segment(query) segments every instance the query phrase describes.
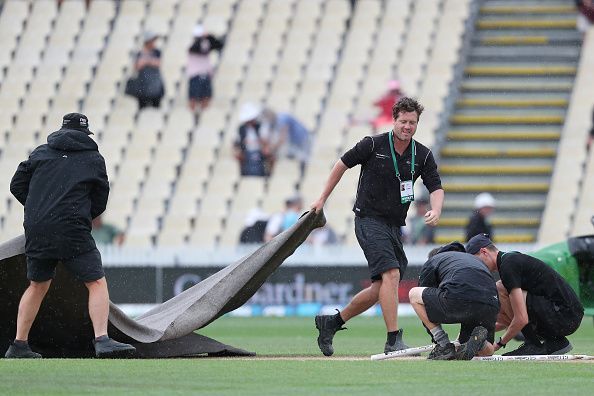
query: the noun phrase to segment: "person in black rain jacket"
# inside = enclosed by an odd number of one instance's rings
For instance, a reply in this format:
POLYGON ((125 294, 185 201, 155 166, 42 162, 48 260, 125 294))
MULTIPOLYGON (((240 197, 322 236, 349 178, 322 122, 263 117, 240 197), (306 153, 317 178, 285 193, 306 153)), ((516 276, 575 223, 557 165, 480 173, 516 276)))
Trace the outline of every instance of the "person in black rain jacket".
POLYGON ((100 254, 91 235, 92 219, 98 216, 105 210, 109 192, 109 187, 104 158, 99 154, 97 144, 89 137, 88 120, 84 114, 70 113, 63 117, 62 128, 48 136, 47 143, 38 147, 30 154, 29 159, 20 163, 10 185, 11 192, 24 207, 25 253, 27 264, 27 274, 30 284, 20 300, 17 321, 16 338, 5 354, 6 358, 41 358, 40 354, 33 352, 28 344, 28 336, 38 311, 55 275, 56 265, 60 262, 79 280, 84 282, 89 291, 89 315, 92 322, 95 335, 93 342, 96 357, 110 357, 127 356, 135 352, 135 347, 115 341, 107 337, 107 324, 109 312, 109 296, 100 254))

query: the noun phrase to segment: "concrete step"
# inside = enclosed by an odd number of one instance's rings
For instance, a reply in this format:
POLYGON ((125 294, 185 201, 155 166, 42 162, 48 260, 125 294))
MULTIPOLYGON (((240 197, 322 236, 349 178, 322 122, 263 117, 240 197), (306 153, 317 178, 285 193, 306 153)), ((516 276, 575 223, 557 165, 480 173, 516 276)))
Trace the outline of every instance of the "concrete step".
POLYGON ((442 184, 446 192, 470 193, 477 194, 482 192, 499 193, 497 192, 514 193, 539 193, 543 194, 548 192, 549 186, 549 182, 540 182, 536 181, 530 182, 520 181, 515 181, 518 178, 514 178, 513 181, 507 182, 508 183, 502 182, 497 184, 484 182, 468 183, 456 183, 443 180, 442 184))
MULTIPOLYGON (((551 174, 516 174, 512 175, 504 173, 493 173, 489 174, 441 174, 442 184, 450 186, 455 189, 450 192, 456 191, 461 193, 472 192, 474 191, 475 186, 482 186, 486 185, 499 186, 503 189, 499 192, 514 192, 518 188, 525 188, 522 186, 532 186, 518 191, 526 192, 532 191, 539 186, 549 183, 551 178, 551 174)), ((494 188, 489 191, 498 192, 494 188)), ((541 191, 537 189, 535 192, 541 191)))
POLYGON ((474 176, 478 175, 487 176, 499 176, 522 175, 545 175, 550 176, 553 170, 553 166, 549 165, 503 165, 489 165, 485 164, 481 165, 447 165, 441 164, 439 168, 440 174, 444 176, 453 175, 470 175, 474 176))
POLYGON ((525 18, 511 19, 503 17, 482 18, 477 21, 476 26, 477 29, 487 29, 491 30, 496 29, 500 30, 519 29, 545 29, 576 30, 576 18, 564 16, 565 17, 537 18, 525 18))
MULTIPOLYGON (((521 227, 532 228, 540 226, 540 219, 529 217, 510 217, 494 216, 490 221, 494 228, 509 227, 521 227)), ((465 227, 468 223, 468 218, 465 217, 442 216, 439 221, 439 225, 442 227, 465 227)))
POLYGON ((496 63, 473 63, 465 68, 465 74, 470 77, 479 76, 503 76, 501 77, 514 76, 530 77, 537 76, 575 76, 577 69, 576 65, 563 63, 555 64, 546 64, 538 63, 530 64, 496 63))
MULTIPOLYGON (((539 208, 544 208, 546 201, 546 197, 539 194, 521 194, 513 192, 496 192, 492 194, 496 200, 496 204, 498 209, 509 211, 524 210, 534 210, 539 208)), ((467 209, 472 210, 476 195, 467 193, 447 192, 447 198, 444 202, 444 207, 448 210, 460 210, 464 208, 467 209)))
MULTIPOLYGON (((544 167, 553 168, 555 157, 512 157, 508 156, 496 157, 491 157, 443 156, 439 158, 439 166, 440 170, 444 167, 481 167, 506 169, 509 167, 530 167, 539 168, 544 167)), ((454 175, 452 174, 443 173, 441 178, 451 177, 454 175)))
POLYGON ((474 101, 502 101, 511 100, 517 102, 517 106, 522 106, 522 102, 534 102, 553 101, 557 102, 562 101, 568 102, 571 96, 569 92, 560 92, 548 94, 544 97, 541 93, 535 92, 509 93, 493 92, 465 92, 460 95, 459 101, 463 101, 467 100, 474 101))
POLYGON ((513 30, 515 29, 504 30, 492 29, 494 30, 485 29, 476 31, 473 37, 473 43, 495 44, 502 45, 518 45, 523 44, 538 45, 559 44, 580 46, 582 39, 581 34, 576 30, 558 30, 536 29, 527 30, 521 29, 513 30))
POLYGON ((539 46, 515 45, 517 46, 485 45, 476 46, 471 50, 469 55, 471 62, 485 62, 489 61, 494 62, 506 61, 513 62, 539 62, 543 63, 550 62, 570 62, 574 64, 579 57, 580 51, 579 47, 575 46, 561 46, 557 45, 539 46))
POLYGON ((446 139, 449 141, 495 141, 499 142, 506 141, 528 141, 532 142, 536 140, 551 141, 558 141, 560 137, 560 128, 556 128, 553 130, 546 130, 539 128, 543 130, 518 129, 490 128, 487 130, 480 130, 477 128, 460 129, 449 130, 446 135, 446 139))
POLYGON ((504 114, 457 114, 449 118, 452 125, 491 125, 495 124, 502 125, 524 125, 528 124, 551 125, 561 125, 564 121, 564 115, 558 114, 554 114, 550 115, 545 113, 533 113, 529 114, 512 114, 508 115, 504 114))
POLYGON ((514 98, 510 96, 505 97, 499 97, 469 98, 458 100, 456 103, 458 108, 466 107, 471 108, 507 108, 516 109, 520 108, 528 111, 529 109, 552 108, 561 108, 564 113, 569 101, 567 98, 551 98, 547 97, 533 98, 514 98))
POLYGON ((514 6, 507 3, 496 5, 485 5, 480 8, 480 15, 513 15, 518 16, 550 14, 576 15, 576 9, 573 5, 565 3, 553 4, 519 4, 516 1, 514 6))
MULTIPOLYGON (((537 230, 528 233, 525 229, 502 230, 496 230, 493 242, 498 244, 509 243, 532 243, 536 241, 536 236, 537 230)), ((465 241, 465 233, 463 228, 459 227, 455 229, 447 228, 441 228, 438 226, 435 236, 435 242, 438 244, 445 244, 454 241, 465 241)))
MULTIPOLYGON (((512 217, 521 216, 525 217, 538 218, 545 205, 545 199, 536 199, 530 200, 525 197, 520 200, 503 199, 500 194, 496 194, 496 211, 499 217, 512 217)), ((444 202, 442 216, 463 217, 467 217, 474 209, 474 196, 467 194, 460 194, 448 193, 448 198, 444 202)))
POLYGON ((560 92, 570 93, 573 88, 573 82, 574 76, 565 76, 557 77, 554 79, 540 76, 531 78, 519 77, 508 77, 504 78, 484 77, 470 77, 465 79, 461 84, 461 91, 465 93, 467 92, 486 93, 513 93, 517 92, 524 93, 538 93, 542 94, 553 93, 562 93, 560 92))
POLYGON ((487 148, 453 147, 448 146, 442 149, 440 152, 441 157, 482 158, 548 158, 552 158, 556 156, 557 148, 547 147, 526 148, 506 147, 502 147, 498 148, 492 147, 487 148))

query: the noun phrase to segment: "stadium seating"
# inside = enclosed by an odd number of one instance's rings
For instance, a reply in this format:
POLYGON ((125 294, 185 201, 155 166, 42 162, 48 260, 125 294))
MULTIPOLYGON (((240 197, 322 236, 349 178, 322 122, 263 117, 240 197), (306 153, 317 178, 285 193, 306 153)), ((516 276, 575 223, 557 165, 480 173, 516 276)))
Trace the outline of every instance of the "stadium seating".
MULTIPOLYGON (((447 99, 451 95, 467 22, 474 2, 470 0, 360 0, 353 6, 347 0, 92 0, 88 10, 80 0, 64 0, 58 9, 55 0, 5 0, 0 16, 0 136, 2 188, 0 192, 1 235, 4 239, 21 233, 22 207, 9 195, 8 182, 17 165, 49 133, 58 128, 62 114, 78 110, 86 113, 106 161, 112 189, 104 220, 126 230, 128 247, 195 245, 206 246, 234 246, 249 211, 257 206, 270 214, 282 210, 285 198, 299 192, 307 206, 320 192, 329 171, 339 155, 372 130, 367 125, 352 125, 350 120, 371 118, 375 112, 372 102, 384 92, 387 81, 399 77, 407 94, 417 96, 426 107, 416 138, 431 147, 441 141, 436 134, 448 114, 447 99), (312 132, 314 143, 310 165, 302 178, 295 161, 279 159, 270 178, 241 178, 231 147, 236 137, 238 109, 248 101, 295 114, 312 132), (211 55, 216 71, 213 81, 214 97, 209 108, 197 116, 188 111, 185 65, 193 27, 200 22, 214 34, 227 36, 223 53, 211 55), (122 93, 127 79, 134 74, 133 62, 146 30, 158 32, 166 94, 160 108, 138 111, 136 102, 122 93)), ((458 183, 459 175, 469 172, 447 158, 464 156, 466 148, 488 157, 492 152, 477 150, 477 137, 457 126, 479 121, 472 110, 455 114, 442 155, 446 185, 451 192, 440 237, 451 238, 463 225, 459 214, 469 210, 469 196, 474 193, 473 184, 458 183)), ((533 241, 544 206, 546 178, 552 171, 558 128, 540 129, 538 155, 545 159, 529 169, 538 180, 526 193, 531 197, 518 202, 510 190, 508 202, 528 211, 536 220, 496 218, 497 225, 530 228, 533 241)), ((347 172, 326 207, 328 219, 344 243, 355 244, 351 221, 358 171, 347 172)), ((566 21, 575 12, 571 6, 546 26, 574 33, 573 26, 566 21)), ((503 40, 502 35, 485 35, 495 22, 492 17, 479 21, 477 41, 503 40)), ((465 93, 458 108, 485 107, 465 93)), ((476 92, 478 81, 467 81, 462 84, 463 92, 476 92)), ((547 121, 558 126, 563 120, 563 111, 556 111, 547 121)), ((489 73, 486 69, 469 65, 468 76, 489 73)), ((562 75, 574 73, 576 65, 552 70, 562 75)), ((501 12, 486 4, 482 14, 494 16, 501 12)), ((567 105, 567 97, 548 105, 559 109, 567 105)), ((549 89, 567 89, 567 77, 561 81, 549 89)), ((510 186, 504 180, 492 184, 503 191, 510 186)), ((514 28, 514 17, 507 28, 514 28)), ((502 198, 501 208, 509 203, 502 198)))
MULTIPOLYGON (((579 57, 580 36, 575 29, 575 10, 572 5, 557 1, 536 2, 488 1, 481 4, 460 88, 460 92, 440 154, 440 165, 447 196, 437 236, 439 242, 464 239, 464 227, 471 212, 473 199, 479 192, 488 191, 495 196, 498 205, 492 219, 496 242, 536 242, 540 230, 556 228, 551 222, 541 228, 540 220, 546 205, 552 173, 556 163, 562 161, 557 148, 563 125, 579 57)), ((553 209, 554 217, 558 221, 559 212, 553 209)))

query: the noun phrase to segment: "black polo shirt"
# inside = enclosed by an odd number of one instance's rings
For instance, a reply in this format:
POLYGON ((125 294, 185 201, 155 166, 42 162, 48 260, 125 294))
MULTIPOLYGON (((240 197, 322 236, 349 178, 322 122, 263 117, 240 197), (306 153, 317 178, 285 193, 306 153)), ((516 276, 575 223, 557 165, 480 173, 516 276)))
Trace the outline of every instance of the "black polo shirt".
MULTIPOLYGON (((404 226, 410 203, 402 204, 400 194, 400 182, 396 176, 389 143, 389 132, 374 136, 368 136, 364 138, 342 156, 341 160, 347 167, 351 168, 358 164, 361 165, 356 201, 353 210, 358 217, 376 217, 394 225, 404 226)), ((441 182, 436 163, 430 149, 415 140, 416 148, 414 182, 420 177, 430 193, 442 188, 441 182)), ((412 144, 408 145, 402 156, 395 152, 402 181, 411 180, 412 144)))
POLYGON ((505 253, 500 251, 497 257, 497 264, 499 275, 504 286, 508 292, 515 288, 520 288, 533 295, 546 297, 560 305, 580 307, 581 305, 578 297, 567 281, 552 268, 540 260, 531 256, 517 252, 509 252, 505 253))

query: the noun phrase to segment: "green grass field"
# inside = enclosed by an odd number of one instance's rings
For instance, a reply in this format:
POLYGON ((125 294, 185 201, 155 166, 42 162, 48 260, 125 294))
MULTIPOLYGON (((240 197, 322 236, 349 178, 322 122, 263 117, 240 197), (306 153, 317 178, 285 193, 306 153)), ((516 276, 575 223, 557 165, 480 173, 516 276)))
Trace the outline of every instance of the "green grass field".
MULTIPOLYGON (((52 359, 32 361, 0 360, 0 395, 33 394, 165 394, 280 395, 377 394, 388 392, 401 395, 422 394, 540 395, 592 394, 594 387, 594 363, 575 362, 439 362, 423 360, 396 361, 343 360, 339 357, 353 356, 366 358, 382 351, 385 336, 382 318, 358 318, 348 323, 348 330, 339 332, 335 339, 336 358, 322 358, 318 360, 299 360, 303 356, 321 356, 315 340, 317 335, 312 318, 238 318, 224 317, 207 327, 201 333, 231 345, 257 352, 259 359, 229 358, 166 359, 160 360, 98 360, 52 359), (267 359, 281 356, 295 357, 289 360, 267 359)), ((594 355, 594 328, 591 317, 587 317, 578 332, 570 337, 575 353, 594 355)), ((402 318, 400 324, 405 330, 405 341, 412 346, 426 345, 430 340, 417 320, 412 318, 402 318)), ((456 326, 447 327, 452 339, 456 334, 456 326)), ((512 341, 506 350, 518 345, 512 341)))

